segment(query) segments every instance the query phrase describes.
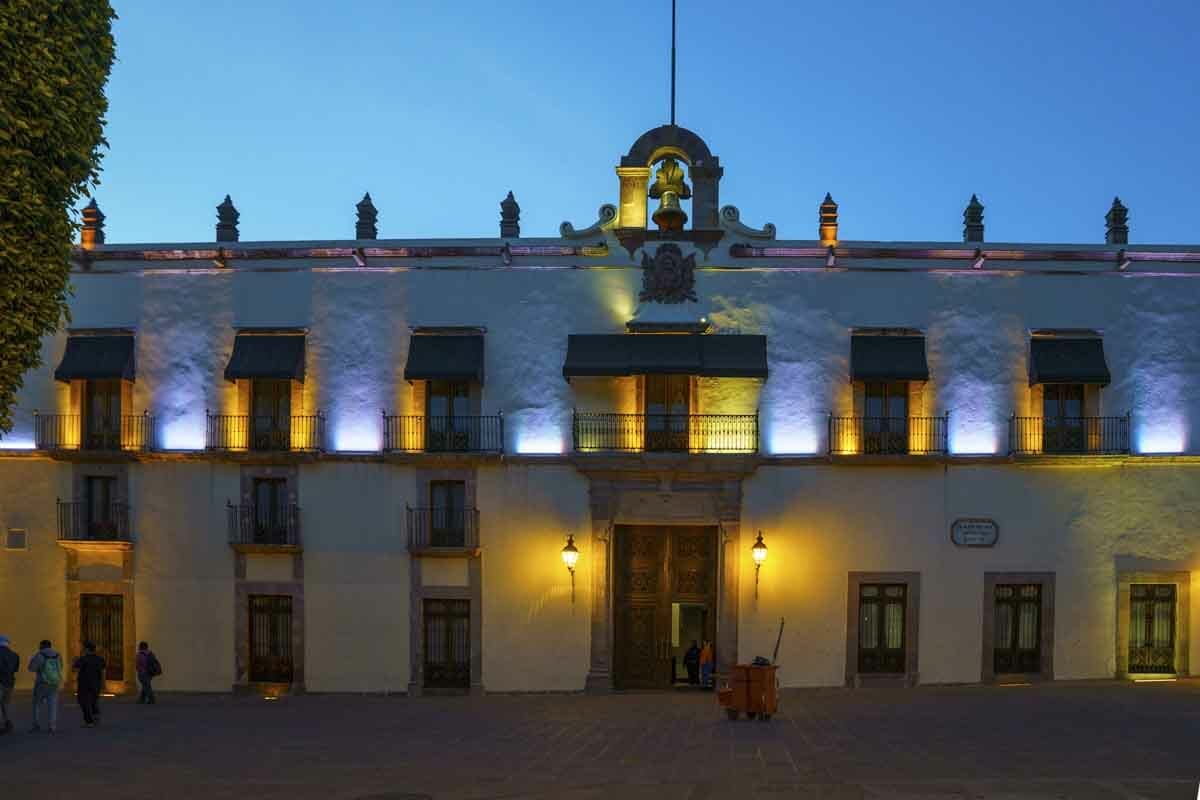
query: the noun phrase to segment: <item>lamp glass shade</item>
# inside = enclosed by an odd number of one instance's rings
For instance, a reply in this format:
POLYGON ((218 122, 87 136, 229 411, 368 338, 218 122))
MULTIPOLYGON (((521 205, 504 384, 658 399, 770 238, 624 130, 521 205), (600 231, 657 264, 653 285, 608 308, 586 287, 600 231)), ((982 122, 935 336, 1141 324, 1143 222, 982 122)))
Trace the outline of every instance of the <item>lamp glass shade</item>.
POLYGON ((573 571, 579 558, 579 552, 573 542, 573 536, 569 535, 567 543, 563 548, 561 552, 562 559, 568 570, 573 571))
POLYGON ((754 561, 757 566, 761 566, 766 561, 768 550, 763 540, 762 533, 760 531, 752 548, 752 556, 754 561))

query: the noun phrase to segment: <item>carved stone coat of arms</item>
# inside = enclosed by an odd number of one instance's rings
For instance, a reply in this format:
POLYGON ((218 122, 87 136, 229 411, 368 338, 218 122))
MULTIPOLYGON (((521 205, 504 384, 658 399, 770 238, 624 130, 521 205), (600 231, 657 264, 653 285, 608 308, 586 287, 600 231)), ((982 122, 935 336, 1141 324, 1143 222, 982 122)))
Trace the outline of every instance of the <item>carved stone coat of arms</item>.
POLYGON ((689 255, 685 258, 679 246, 672 243, 663 243, 658 248, 653 258, 644 252, 642 261, 643 275, 643 289, 639 296, 639 301, 650 301, 671 304, 698 300, 694 290, 695 280, 695 254, 689 255))

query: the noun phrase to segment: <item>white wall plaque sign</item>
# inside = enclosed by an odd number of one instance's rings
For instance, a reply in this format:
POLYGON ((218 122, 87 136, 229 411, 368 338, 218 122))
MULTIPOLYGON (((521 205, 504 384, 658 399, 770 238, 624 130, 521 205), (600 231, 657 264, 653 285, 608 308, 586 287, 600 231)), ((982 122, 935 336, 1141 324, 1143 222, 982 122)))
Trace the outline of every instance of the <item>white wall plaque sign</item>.
POLYGON ((994 520, 985 518, 961 518, 954 521, 951 527, 951 539, 955 545, 963 547, 993 547, 997 543, 999 530, 998 525, 994 520))

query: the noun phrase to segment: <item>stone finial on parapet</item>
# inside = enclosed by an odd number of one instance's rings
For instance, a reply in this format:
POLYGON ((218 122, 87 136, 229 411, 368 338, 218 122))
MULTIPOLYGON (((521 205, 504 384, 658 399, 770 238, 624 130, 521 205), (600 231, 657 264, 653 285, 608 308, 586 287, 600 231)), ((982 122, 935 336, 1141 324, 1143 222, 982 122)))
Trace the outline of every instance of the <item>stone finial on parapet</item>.
POLYGON ((81 246, 85 249, 90 249, 105 242, 104 226, 105 216, 93 197, 88 205, 81 212, 82 223, 81 230, 81 246))
POLYGON ((973 193, 963 213, 964 226, 963 231, 963 242, 984 242, 984 206, 973 193))
POLYGON ((838 239, 838 206, 828 192, 819 208, 819 236, 823 246, 836 246, 838 239))
POLYGON ((239 238, 238 223, 240 215, 232 202, 231 197, 227 194, 223 201, 217 208, 216 242, 237 242, 239 238))
POLYGON ((1118 197, 1114 197, 1112 205, 1105 217, 1106 225, 1106 244, 1128 244, 1128 209, 1123 205, 1118 197))
POLYGON ((357 214, 355 238, 359 240, 373 240, 377 238, 377 223, 378 213, 368 191, 356 205, 357 214))
POLYGON ((500 231, 501 238, 515 238, 520 236, 520 227, 519 223, 520 207, 515 198, 513 192, 509 191, 507 195, 500 203, 501 212, 500 231))

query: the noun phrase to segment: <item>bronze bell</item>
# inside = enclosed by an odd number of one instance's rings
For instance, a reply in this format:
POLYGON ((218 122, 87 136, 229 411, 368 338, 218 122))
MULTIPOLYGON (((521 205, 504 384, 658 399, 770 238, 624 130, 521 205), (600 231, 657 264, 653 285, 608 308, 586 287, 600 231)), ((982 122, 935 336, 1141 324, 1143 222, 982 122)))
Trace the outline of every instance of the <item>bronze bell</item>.
POLYGON ((658 227, 660 231, 682 231, 688 219, 686 212, 681 208, 678 194, 670 190, 661 194, 659 208, 652 214, 652 220, 658 227))
POLYGON ((656 181, 649 191, 649 196, 660 200, 659 208, 652 214, 652 220, 662 232, 682 230, 689 217, 680 205, 680 200, 690 198, 691 191, 684 179, 683 170, 673 158, 665 158, 656 175, 656 181))

